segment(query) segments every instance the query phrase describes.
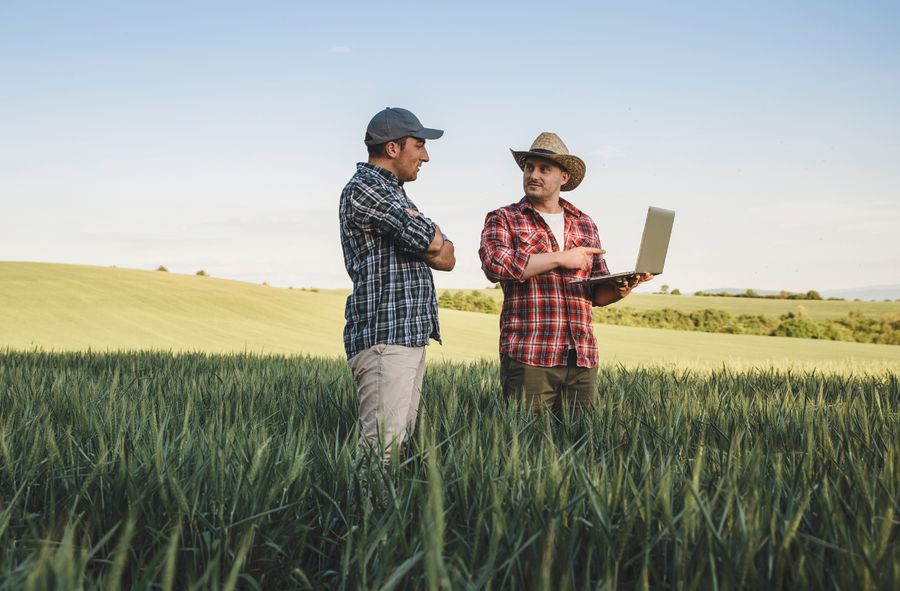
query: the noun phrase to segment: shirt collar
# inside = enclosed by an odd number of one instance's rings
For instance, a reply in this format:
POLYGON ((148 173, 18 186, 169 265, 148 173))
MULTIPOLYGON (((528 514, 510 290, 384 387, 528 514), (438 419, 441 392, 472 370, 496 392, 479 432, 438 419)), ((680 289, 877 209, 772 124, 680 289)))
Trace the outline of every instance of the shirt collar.
POLYGON ((366 162, 358 162, 357 164, 358 172, 364 173, 366 172, 379 175, 389 182, 402 187, 403 183, 399 182, 399 179, 391 172, 377 165, 366 162))
MULTIPOLYGON (((559 202, 566 214, 576 217, 580 217, 582 213, 579 209, 560 196, 559 202)), ((518 204, 521 211, 525 211, 529 210, 537 212, 533 207, 526 197, 523 197, 518 204)))

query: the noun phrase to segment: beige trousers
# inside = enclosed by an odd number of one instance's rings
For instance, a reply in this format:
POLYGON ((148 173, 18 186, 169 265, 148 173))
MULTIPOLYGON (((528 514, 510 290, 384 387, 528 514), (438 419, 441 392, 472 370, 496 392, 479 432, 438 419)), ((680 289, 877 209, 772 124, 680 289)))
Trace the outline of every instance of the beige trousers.
POLYGON ((400 445, 412 436, 417 418, 424 372, 425 348, 380 344, 361 351, 348 361, 356 382, 359 401, 360 437, 360 446, 369 445, 382 446, 384 457, 389 458, 392 445, 400 445))

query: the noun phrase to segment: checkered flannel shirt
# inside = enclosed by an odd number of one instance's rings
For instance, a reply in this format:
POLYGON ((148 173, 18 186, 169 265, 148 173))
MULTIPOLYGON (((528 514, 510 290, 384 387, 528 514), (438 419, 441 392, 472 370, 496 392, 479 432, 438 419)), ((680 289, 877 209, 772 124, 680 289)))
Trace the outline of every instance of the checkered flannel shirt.
MULTIPOLYGON (((574 342, 579 367, 597 367, 598 351, 592 327, 593 286, 573 286, 568 283, 571 279, 610 274, 602 255, 595 255, 590 268, 575 271, 560 268, 523 280, 523 275, 532 255, 559 250, 557 242, 542 216, 524 199, 491 212, 486 216, 479 252, 485 276, 491 281, 500 283, 504 293, 503 307, 500 319, 500 354, 529 365, 544 367, 566 365, 570 343, 574 342)), ((559 199, 565 213, 565 249, 581 246, 601 248, 598 230, 591 218, 565 200, 559 199)))
POLYGON ((435 234, 436 225, 424 215, 412 216, 405 209, 419 210, 408 197, 395 175, 380 167, 367 163, 358 163, 356 173, 344 188, 340 199, 339 214, 341 241, 346 269, 353 283, 353 291, 346 301, 344 343, 348 359, 376 344, 390 344, 414 347, 427 345, 430 337, 440 342, 436 295, 431 270, 418 255, 426 251, 435 234))

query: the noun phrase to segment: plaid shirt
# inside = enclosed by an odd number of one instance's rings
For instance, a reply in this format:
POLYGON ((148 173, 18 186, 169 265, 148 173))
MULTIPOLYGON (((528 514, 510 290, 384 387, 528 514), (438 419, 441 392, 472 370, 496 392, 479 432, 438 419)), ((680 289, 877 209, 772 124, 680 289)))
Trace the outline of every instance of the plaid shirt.
POLYGON ((351 358, 361 351, 377 344, 389 344, 417 347, 427 345, 430 337, 440 342, 436 297, 431 270, 418 255, 426 251, 435 234, 436 225, 424 215, 416 217, 409 214, 406 209, 419 210, 408 197, 395 175, 380 167, 367 163, 358 163, 356 172, 341 193, 339 212, 341 240, 346 269, 353 282, 353 291, 346 301, 344 340, 347 357, 351 358))
MULTIPOLYGON (((500 322, 500 354, 529 365, 544 367, 566 365, 570 343, 574 342, 579 367, 595 367, 598 363, 598 352, 592 326, 592 286, 569 286, 570 279, 610 274, 602 255, 595 255, 591 268, 576 271, 559 268, 524 280, 522 278, 531 255, 559 250, 557 242, 542 216, 524 198, 518 202, 491 212, 486 217, 479 252, 484 272, 490 281, 501 283, 504 299, 500 322)), ((565 249, 581 246, 601 248, 598 229, 589 217, 561 197, 560 203, 565 213, 565 249)))

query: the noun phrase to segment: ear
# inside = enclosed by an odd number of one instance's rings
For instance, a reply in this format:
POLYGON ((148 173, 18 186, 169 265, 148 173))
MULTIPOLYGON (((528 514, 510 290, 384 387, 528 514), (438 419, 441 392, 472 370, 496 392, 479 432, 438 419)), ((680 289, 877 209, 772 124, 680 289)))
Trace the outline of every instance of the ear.
POLYGON ((392 141, 388 141, 385 147, 385 155, 389 158, 393 159, 399 156, 400 152, 400 147, 398 142, 392 141))
POLYGON ((570 173, 564 170, 562 170, 561 177, 561 184, 564 185, 568 182, 571 177, 570 173))

